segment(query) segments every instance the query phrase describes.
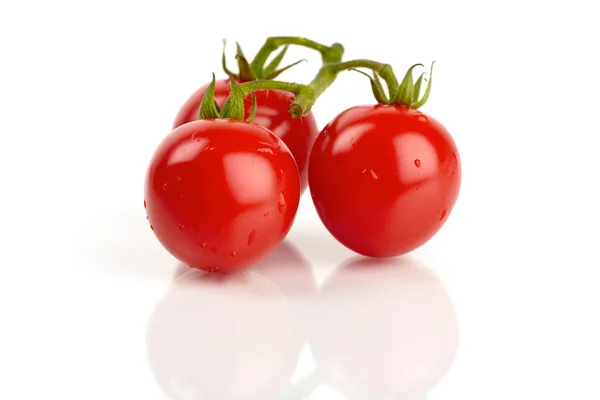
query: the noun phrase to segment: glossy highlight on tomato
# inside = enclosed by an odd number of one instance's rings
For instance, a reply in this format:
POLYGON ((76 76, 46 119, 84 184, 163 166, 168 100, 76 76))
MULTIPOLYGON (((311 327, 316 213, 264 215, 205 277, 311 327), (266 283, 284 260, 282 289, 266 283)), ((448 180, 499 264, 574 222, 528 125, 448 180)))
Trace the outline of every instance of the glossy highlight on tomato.
MULTIPOLYGON (((257 104, 256 115, 253 122, 263 126, 270 130, 276 135, 283 140, 292 153, 298 166, 301 179, 301 193, 307 188, 307 172, 309 153, 318 133, 318 127, 314 115, 310 112, 299 118, 291 118, 288 111, 288 107, 294 100, 294 95, 288 92, 273 90, 259 90, 255 92, 257 104)), ((198 110, 208 85, 206 84, 191 95, 180 109, 173 123, 173 128, 198 119, 198 110)), ((223 105, 230 93, 230 84, 229 79, 215 81, 215 100, 219 106, 223 105)), ((245 119, 249 116, 252 104, 252 98, 250 94, 244 101, 246 114, 245 119)))
POLYGON ((448 219, 457 199, 461 182, 461 165, 458 150, 449 132, 435 119, 417 110, 397 105, 369 105, 350 108, 340 114, 327 125, 318 137, 312 151, 309 164, 309 185, 313 201, 320 218, 332 235, 348 248, 362 255, 373 257, 393 257, 409 252, 421 246, 434 236, 448 219))
POLYGON ((175 129, 162 141, 151 159, 145 182, 145 206, 150 225, 159 241, 173 256, 189 266, 210 271, 230 272, 244 268, 261 260, 285 238, 295 218, 300 196, 299 174, 293 157, 284 142, 266 128, 256 124, 226 119, 192 121, 175 129))

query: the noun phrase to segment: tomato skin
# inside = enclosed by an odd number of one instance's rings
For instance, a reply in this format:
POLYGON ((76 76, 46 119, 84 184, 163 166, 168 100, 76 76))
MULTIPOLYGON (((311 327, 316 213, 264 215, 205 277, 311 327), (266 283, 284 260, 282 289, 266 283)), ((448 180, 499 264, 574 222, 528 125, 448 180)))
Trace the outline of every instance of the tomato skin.
POLYGON ((326 126, 316 140, 309 163, 309 184, 312 198, 320 218, 332 235, 345 246, 362 255, 373 257, 393 257, 412 251, 427 242, 445 223, 457 199, 461 183, 461 163, 457 148, 450 134, 439 122, 419 111, 403 106, 372 105, 353 107, 341 113, 326 126))
POLYGON ((189 266, 210 271, 230 272, 244 268, 262 259, 285 238, 295 218, 300 195, 298 170, 292 155, 286 145, 268 129, 256 124, 230 120, 219 119, 195 121, 175 129, 160 144, 148 167, 145 184, 145 204, 149 222, 158 240, 173 256, 189 266))
MULTIPOLYGON (((283 140, 292 153, 300 171, 301 183, 301 194, 307 187, 307 170, 310 151, 319 131, 315 118, 312 112, 295 119, 290 116, 288 110, 289 105, 294 101, 294 95, 290 92, 271 90, 260 90, 255 92, 257 103, 256 115, 253 122, 263 126, 270 130, 283 140)), ((198 120, 198 110, 208 85, 206 84, 191 95, 180 109, 173 123, 173 129, 188 122, 198 120)), ((229 79, 215 81, 215 99, 219 107, 223 105, 230 93, 230 86, 229 79)), ((252 104, 252 98, 250 94, 245 100, 246 117, 249 116, 252 104)))

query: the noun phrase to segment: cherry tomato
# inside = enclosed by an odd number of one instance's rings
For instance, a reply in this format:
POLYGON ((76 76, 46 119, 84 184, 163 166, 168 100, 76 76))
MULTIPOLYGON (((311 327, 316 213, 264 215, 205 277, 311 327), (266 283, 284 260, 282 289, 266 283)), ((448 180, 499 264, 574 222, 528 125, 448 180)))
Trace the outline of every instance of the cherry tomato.
POLYGON ((375 105, 353 107, 341 113, 326 126, 316 140, 309 162, 309 184, 312 198, 319 216, 331 234, 347 247, 360 254, 373 257, 391 257, 406 253, 424 244, 440 229, 447 219, 457 199, 461 181, 461 165, 458 151, 450 134, 438 121, 417 110, 405 106, 375 105))
POLYGON ((152 158, 147 173, 145 185, 145 205, 149 221, 157 238, 170 253, 182 262, 193 267, 211 271, 229 272, 243 268, 262 259, 284 239, 295 218, 300 196, 299 175, 295 161, 285 143, 266 128, 256 124, 224 119, 193 121, 173 130, 161 143, 152 158))
MULTIPOLYGON (((300 171, 301 183, 301 194, 307 188, 307 171, 309 154, 318 132, 316 120, 312 112, 296 119, 291 118, 287 109, 294 99, 294 95, 290 92, 271 90, 260 90, 255 92, 257 103, 256 115, 253 122, 263 126, 270 130, 283 140, 292 153, 300 171)), ((174 121, 173 128, 198 119, 198 110, 208 84, 194 92, 180 109, 174 121)), ((230 83, 228 79, 215 81, 215 99, 219 106, 223 105, 230 93, 230 83)), ((249 95, 245 100, 246 117, 248 117, 251 109, 252 99, 249 95)))

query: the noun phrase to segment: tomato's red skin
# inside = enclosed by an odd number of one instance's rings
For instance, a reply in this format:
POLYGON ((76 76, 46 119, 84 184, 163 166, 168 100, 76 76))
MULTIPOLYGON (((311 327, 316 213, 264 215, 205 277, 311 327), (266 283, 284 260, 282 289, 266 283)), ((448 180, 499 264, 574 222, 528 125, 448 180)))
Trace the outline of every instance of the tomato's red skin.
MULTIPOLYGON (((298 118, 291 118, 288 111, 289 106, 294 100, 294 95, 290 92, 271 90, 260 90, 255 92, 257 104, 256 115, 253 122, 263 126, 270 130, 283 140, 292 153, 297 163, 301 179, 301 194, 307 188, 307 170, 310 151, 319 131, 315 118, 312 112, 298 118)), ((198 111, 208 84, 200 88, 190 96, 180 109, 173 123, 174 128, 191 121, 198 120, 198 111)), ((217 80, 215 84, 215 99, 219 107, 223 105, 230 93, 230 81, 226 80, 217 80)), ((246 118, 250 114, 252 103, 252 98, 250 94, 245 100, 246 118)))
POLYGON ((350 108, 340 114, 326 126, 316 140, 309 162, 309 185, 312 198, 320 218, 332 235, 348 248, 362 255, 373 257, 393 257, 412 251, 427 242, 445 223, 456 202, 461 184, 461 163, 457 148, 450 134, 439 122, 417 110, 402 106, 370 105, 350 108))
POLYGON ((175 257, 189 266, 210 271, 230 272, 244 268, 262 259, 285 238, 295 218, 300 195, 298 170, 290 151, 280 138, 261 125, 231 120, 219 119, 190 122, 173 130, 161 143, 153 156, 147 171, 145 186, 145 206, 151 227, 161 244, 175 257))

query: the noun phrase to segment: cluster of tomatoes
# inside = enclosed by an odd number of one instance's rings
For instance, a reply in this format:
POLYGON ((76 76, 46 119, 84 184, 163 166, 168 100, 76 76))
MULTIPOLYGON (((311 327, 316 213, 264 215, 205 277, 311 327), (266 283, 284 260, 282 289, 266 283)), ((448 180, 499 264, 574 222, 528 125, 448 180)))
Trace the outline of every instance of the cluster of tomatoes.
POLYGON ((308 188, 320 219, 332 235, 341 243, 359 254, 372 257, 394 257, 408 252, 427 242, 445 223, 457 199, 461 178, 460 158, 452 137, 439 122, 408 104, 382 103, 352 107, 338 114, 320 132, 312 111, 293 119, 288 109, 296 97, 293 93, 271 89, 257 90, 244 99, 245 118, 252 114, 252 122, 230 118, 201 118, 200 107, 209 88, 217 108, 223 107, 230 95, 232 80, 224 79, 200 87, 181 107, 175 119, 172 130, 162 141, 152 157, 146 175, 144 204, 151 228, 162 245, 176 258, 189 266, 209 271, 229 272, 243 269, 263 259, 283 241, 295 220, 301 194, 308 188))

